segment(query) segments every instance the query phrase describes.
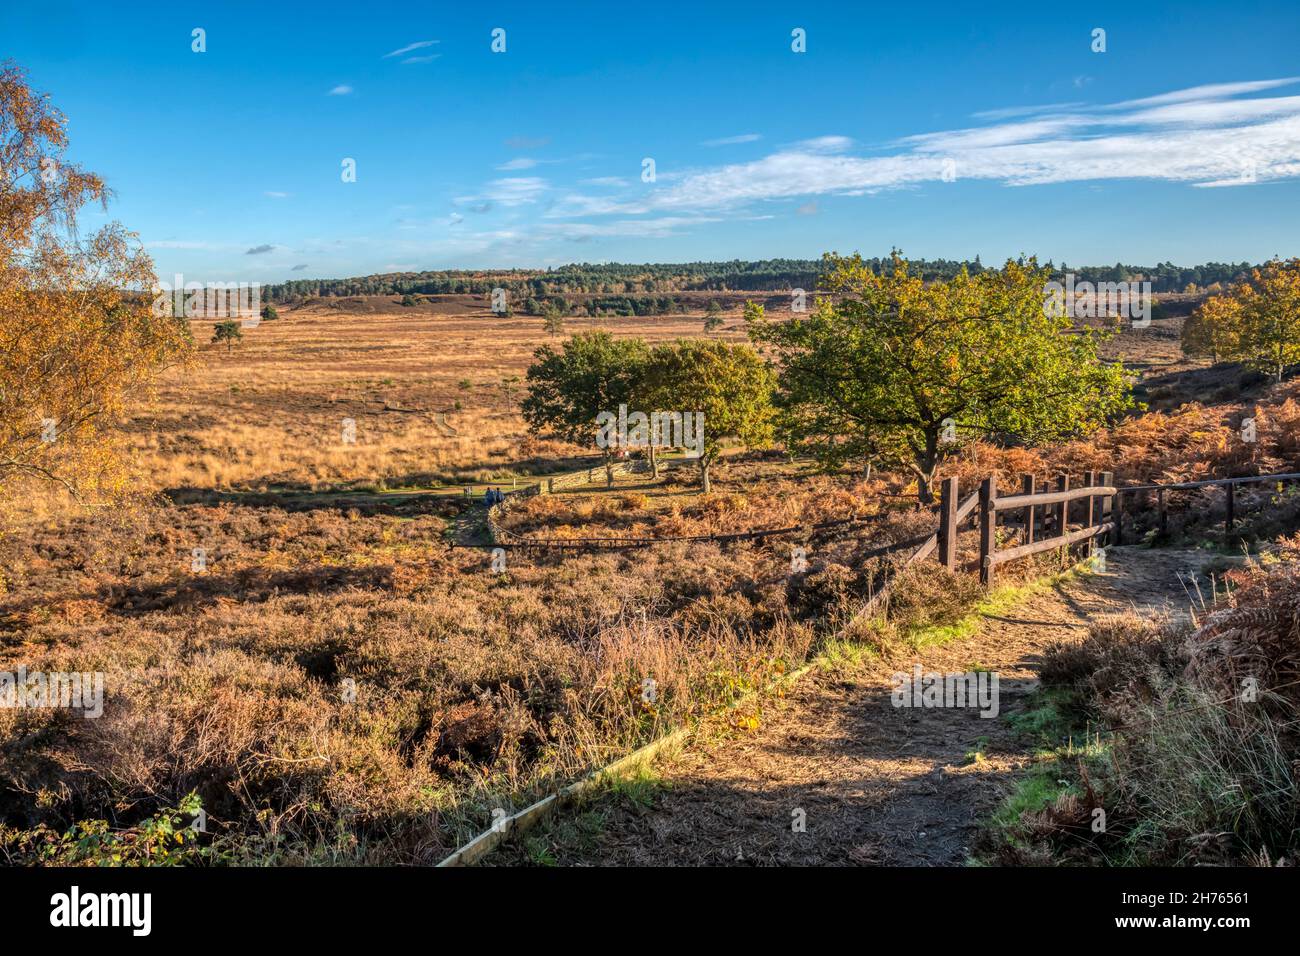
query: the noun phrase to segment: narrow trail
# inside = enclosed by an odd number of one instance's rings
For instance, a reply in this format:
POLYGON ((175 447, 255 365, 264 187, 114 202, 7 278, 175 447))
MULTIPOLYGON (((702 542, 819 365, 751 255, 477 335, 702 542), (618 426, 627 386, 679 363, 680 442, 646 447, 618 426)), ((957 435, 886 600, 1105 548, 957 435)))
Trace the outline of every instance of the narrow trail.
POLYGON ((1007 613, 986 617, 972 637, 922 649, 846 680, 817 671, 803 678, 786 699, 767 705, 760 730, 689 748, 657 768, 665 786, 646 807, 610 796, 599 809, 607 816, 599 833, 581 847, 553 845, 550 853, 560 865, 962 865, 980 821, 996 808, 1018 771, 1032 759, 1031 747, 1004 718, 1021 710, 1035 687, 1044 649, 1058 641, 1082 640, 1090 624, 1107 615, 1131 611, 1185 613, 1190 603, 1183 581, 1208 559, 1204 552, 1115 547, 1107 550, 1107 571, 1077 576, 1032 594, 1007 613), (891 675, 919 663, 926 672, 959 673, 982 668, 1000 673, 1000 717, 983 719, 975 708, 896 708, 891 701, 891 675), (807 831, 793 832, 794 811, 803 811, 807 831))

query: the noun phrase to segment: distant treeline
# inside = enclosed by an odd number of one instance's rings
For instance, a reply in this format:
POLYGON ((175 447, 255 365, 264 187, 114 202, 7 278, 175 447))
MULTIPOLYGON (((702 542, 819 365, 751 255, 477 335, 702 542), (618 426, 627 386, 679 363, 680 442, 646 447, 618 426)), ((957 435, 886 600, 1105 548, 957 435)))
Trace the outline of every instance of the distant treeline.
MULTIPOLYGON (((465 271, 461 270, 391 273, 344 279, 297 279, 263 287, 263 295, 273 302, 293 304, 310 298, 379 295, 488 295, 495 288, 505 288, 515 302, 530 300, 538 306, 523 311, 539 313, 547 300, 567 312, 575 305, 562 296, 577 295, 600 297, 593 305, 600 313, 629 314, 660 314, 687 308, 673 293, 700 292, 772 292, 799 288, 815 291, 822 266, 821 260, 773 259, 757 261, 699 262, 672 264, 572 264, 544 270, 465 271)), ((1152 266, 1116 264, 1112 266, 1056 266, 1046 263, 1061 275, 1072 273, 1079 282, 1151 281, 1154 292, 1175 292, 1233 282, 1253 267, 1249 263, 1211 263, 1183 268, 1167 262, 1152 266)), ((984 269, 978 255, 974 260, 914 260, 909 267, 927 279, 949 279, 964 266, 974 273, 984 269)), ((877 271, 891 268, 889 257, 865 260, 877 271)))

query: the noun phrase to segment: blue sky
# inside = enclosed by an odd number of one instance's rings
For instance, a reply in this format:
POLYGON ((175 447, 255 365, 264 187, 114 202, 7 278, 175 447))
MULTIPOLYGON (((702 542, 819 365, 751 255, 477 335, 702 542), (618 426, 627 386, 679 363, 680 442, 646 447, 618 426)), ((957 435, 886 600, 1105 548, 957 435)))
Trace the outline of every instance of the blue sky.
POLYGON ((643 4, 145 3, 9 3, 0 9, 0 55, 16 60, 68 116, 72 159, 104 175, 117 194, 109 214, 141 234, 163 276, 182 271, 188 279, 267 281, 403 270, 555 265, 576 261, 647 261, 818 256, 826 250, 883 254, 896 245, 912 257, 974 257, 990 263, 1024 252, 1075 264, 1258 259, 1300 252, 1300 8, 1291 3, 1045 4, 845 3, 643 4), (207 52, 191 51, 193 28, 205 29, 207 52), (794 28, 806 30, 806 53, 791 51, 794 28), (493 28, 505 29, 505 53, 491 52, 493 28), (340 178, 344 158, 356 161, 356 183, 340 178), (643 159, 655 160, 655 182, 642 181, 643 159), (1105 53, 1093 52, 1095 28, 1105 29, 1105 53))

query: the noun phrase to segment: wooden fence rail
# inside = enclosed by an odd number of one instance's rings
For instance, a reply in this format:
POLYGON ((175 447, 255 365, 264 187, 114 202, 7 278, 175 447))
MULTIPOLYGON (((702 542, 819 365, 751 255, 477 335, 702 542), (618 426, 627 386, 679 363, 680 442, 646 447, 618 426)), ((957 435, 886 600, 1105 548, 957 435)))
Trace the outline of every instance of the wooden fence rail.
MULTIPOLYGON (((983 584, 992 584, 996 566, 1046 551, 1087 543, 1090 551, 1097 539, 1105 535, 1108 544, 1122 544, 1126 510, 1136 511, 1138 494, 1155 492, 1159 529, 1166 532, 1169 493, 1223 486, 1226 492, 1226 528, 1232 531, 1236 514, 1234 489, 1239 485, 1300 481, 1300 472, 1156 484, 1122 486, 1115 483, 1113 473, 1089 471, 1082 484, 1072 487, 1070 475, 1062 474, 1041 484, 1032 474, 1021 477, 1019 494, 1000 495, 996 475, 985 478, 978 489, 961 500, 957 477, 942 481, 936 532, 868 550, 858 556, 864 560, 915 548, 904 564, 915 564, 937 551, 938 562, 952 572, 958 569, 957 543, 963 525, 974 518, 979 532, 978 570, 983 584), (1019 533, 1020 543, 998 549, 998 527, 1013 528, 1019 533)), ((812 524, 746 530, 730 533, 651 538, 621 536, 559 540, 536 539, 520 536, 501 527, 496 519, 509 505, 499 505, 489 510, 488 523, 492 546, 530 550, 580 551, 642 548, 668 542, 732 542, 813 533, 881 520, 897 512, 883 512, 812 524)), ((556 488, 590 481, 605 469, 601 466, 552 480, 556 488)), ((540 483, 507 495, 510 503, 550 489, 540 483)), ((644 463, 621 462, 614 465, 615 473, 633 473, 647 469, 644 463)))
POLYGON ((1110 505, 1118 491, 1109 472, 1100 476, 1090 471, 1083 486, 1071 488, 1069 475, 1058 477, 1056 491, 1036 491, 1034 476, 1023 476, 1021 495, 999 496, 996 475, 984 479, 978 492, 959 502, 957 478, 948 478, 942 483, 939 528, 936 541, 940 563, 951 571, 957 570, 957 544, 962 523, 973 513, 979 516, 979 554, 978 567, 982 584, 992 584, 996 565, 1044 551, 1071 546, 1111 532, 1110 505), (1000 551, 996 548, 999 514, 1022 511, 1023 544, 1000 551), (1080 527, 1072 529, 1070 521, 1071 504, 1083 501, 1080 527), (1038 537, 1050 527, 1053 532, 1050 536, 1038 537))
POLYGON ((1123 509, 1117 506, 1121 496, 1126 495, 1134 496, 1155 490, 1157 497, 1158 526, 1161 533, 1166 533, 1168 526, 1168 492, 1194 490, 1215 487, 1223 487, 1226 493, 1225 506, 1225 530, 1232 531, 1235 525, 1236 515, 1235 489, 1239 485, 1300 481, 1300 473, 1286 473, 1158 484, 1145 484, 1118 488, 1116 519, 1115 542, 1121 543, 1123 535, 1123 509))

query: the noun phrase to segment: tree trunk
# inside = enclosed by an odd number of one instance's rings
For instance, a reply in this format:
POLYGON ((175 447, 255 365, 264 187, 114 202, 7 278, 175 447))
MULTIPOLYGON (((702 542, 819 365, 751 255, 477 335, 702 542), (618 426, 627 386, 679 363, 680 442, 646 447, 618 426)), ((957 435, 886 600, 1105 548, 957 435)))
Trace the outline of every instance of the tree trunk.
POLYGON ((938 427, 926 433, 926 446, 924 452, 917 455, 915 466, 917 477, 918 497, 921 505, 928 506, 934 502, 933 484, 939 456, 938 447, 938 427))
POLYGON ((703 494, 709 494, 711 489, 710 474, 710 463, 707 457, 702 456, 699 460, 700 464, 701 484, 703 494))
POLYGON ((934 503, 933 484, 932 475, 924 475, 918 474, 917 481, 918 495, 919 503, 923 506, 927 506, 934 503))
POLYGON ((657 449, 652 439, 652 442, 649 447, 649 458, 653 480, 659 478, 659 465, 657 455, 657 449))

